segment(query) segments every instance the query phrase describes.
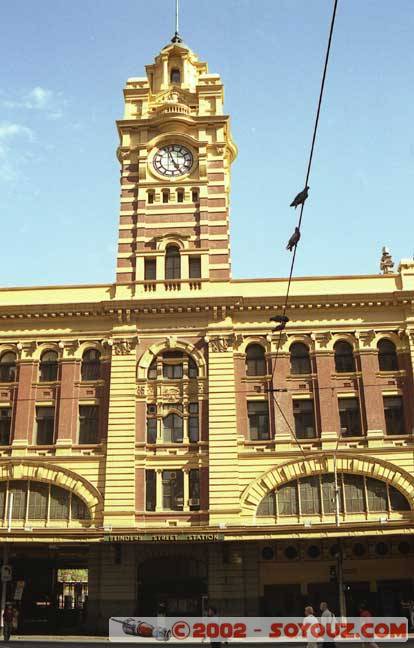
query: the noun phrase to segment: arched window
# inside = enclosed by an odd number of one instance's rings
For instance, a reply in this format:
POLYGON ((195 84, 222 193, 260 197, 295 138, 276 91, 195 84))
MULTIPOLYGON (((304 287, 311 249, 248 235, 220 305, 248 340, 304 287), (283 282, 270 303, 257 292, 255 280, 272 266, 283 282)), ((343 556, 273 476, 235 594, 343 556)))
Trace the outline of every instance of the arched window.
POLYGON ((379 341, 377 346, 378 350, 378 355, 379 367, 380 371, 398 371, 398 359, 395 344, 391 340, 384 338, 379 341))
POLYGON ((51 350, 49 351, 45 351, 41 356, 39 367, 39 381, 43 382, 47 382, 56 381, 58 377, 58 355, 56 351, 51 350))
POLYGON ((355 360, 352 347, 348 342, 343 341, 339 341, 334 344, 335 366, 336 372, 341 373, 348 373, 355 372, 355 360))
POLYGON ((151 380, 156 380, 157 378, 157 359, 155 358, 151 363, 148 370, 148 379, 151 380))
POLYGON ((168 280, 181 279, 181 263, 180 252, 179 248, 175 245, 169 245, 166 250, 165 261, 165 279, 168 280))
POLYGON ((82 381, 92 381, 100 379, 100 359, 101 355, 99 351, 95 349, 90 349, 85 351, 82 358, 81 373, 81 377, 82 381))
POLYGON ((196 363, 192 357, 189 357, 188 364, 188 377, 191 378, 197 378, 198 376, 198 368, 196 363))
POLYGON ((291 345, 290 350, 290 355, 291 373, 296 375, 303 374, 307 374, 311 373, 311 366, 309 353, 309 349, 307 345, 303 343, 296 342, 291 345))
POLYGON ((16 378, 16 354, 13 352, 5 352, 0 359, 0 382, 6 383, 9 382, 14 382, 16 378))
POLYGON ((40 520, 43 526, 46 521, 63 520, 90 520, 90 513, 88 507, 77 495, 68 490, 55 485, 38 481, 11 480, 0 482, 0 523, 4 525, 4 520, 9 518, 10 513, 12 519, 33 523, 40 520), (7 510, 11 504, 12 510, 7 510), (13 498, 9 497, 13 493, 13 498))
POLYGON ((181 74, 179 69, 175 68, 174 67, 171 71, 170 77, 171 83, 175 83, 179 84, 181 81, 181 74))
MULTIPOLYGON (((320 475, 305 477, 284 484, 264 497, 258 507, 256 516, 273 516, 282 517, 293 516, 297 518, 300 510, 300 515, 334 515, 336 511, 335 494, 335 479, 333 473, 325 473, 320 475)), ((351 514, 384 513, 410 511, 410 504, 403 494, 394 487, 380 480, 365 476, 346 473, 338 473, 339 499, 338 503, 340 513, 344 515, 351 514)))
POLYGON ((163 418, 163 439, 164 443, 183 443, 183 418, 177 414, 171 413, 163 418))
POLYGON ((246 376, 262 376, 266 375, 266 363, 265 354, 264 350, 262 346, 258 344, 249 344, 246 350, 246 376))

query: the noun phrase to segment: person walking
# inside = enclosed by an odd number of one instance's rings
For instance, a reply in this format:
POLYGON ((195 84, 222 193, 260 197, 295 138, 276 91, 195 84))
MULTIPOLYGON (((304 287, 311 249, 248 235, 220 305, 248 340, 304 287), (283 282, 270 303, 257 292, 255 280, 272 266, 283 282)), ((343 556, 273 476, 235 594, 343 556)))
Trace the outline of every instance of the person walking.
MULTIPOLYGON (((368 620, 372 619, 372 614, 367 607, 366 603, 361 603, 359 606, 359 614, 362 619, 364 619, 364 618, 368 620)), ((362 643, 363 648, 379 648, 377 644, 373 641, 368 641, 362 643)))
POLYGON ((14 612, 13 605, 9 602, 7 602, 3 614, 3 630, 4 640, 9 641, 13 630, 14 612))
MULTIPOLYGON (((304 612, 305 616, 303 620, 304 625, 312 624, 317 624, 318 620, 314 614, 314 610, 312 606, 309 605, 305 607, 304 612)), ((307 639, 311 639, 307 643, 306 648, 317 648, 318 644, 312 637, 312 635, 307 632, 307 639)))
POLYGON ((332 638, 327 635, 327 625, 331 631, 331 635, 335 629, 335 621, 336 621, 334 613, 330 610, 327 602, 321 602, 320 605, 321 616, 320 619, 321 624, 325 627, 325 635, 323 643, 323 648, 336 648, 336 645, 332 638))

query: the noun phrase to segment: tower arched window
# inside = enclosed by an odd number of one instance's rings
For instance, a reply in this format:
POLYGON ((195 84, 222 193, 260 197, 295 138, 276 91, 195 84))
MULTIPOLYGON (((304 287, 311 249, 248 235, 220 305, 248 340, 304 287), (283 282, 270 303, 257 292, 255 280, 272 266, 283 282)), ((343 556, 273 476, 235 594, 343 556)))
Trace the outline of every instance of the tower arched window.
POLYGON ((177 68, 173 68, 171 71, 170 77, 171 83, 177 83, 177 84, 181 83, 181 73, 179 69, 177 68))
POLYGON ((41 356, 39 367, 39 381, 43 382, 47 382, 56 381, 58 377, 58 355, 56 351, 50 350, 44 352, 41 356))
POLYGON ((167 248, 165 258, 165 279, 168 280, 181 279, 181 262, 180 251, 177 245, 169 245, 167 248))
POLYGON ((395 344, 391 340, 383 338, 379 341, 377 346, 378 350, 378 355, 379 367, 380 371, 398 371, 398 359, 395 344))
POLYGON ((291 373, 297 375, 303 374, 307 374, 311 373, 311 365, 308 346, 304 343, 296 342, 291 345, 290 350, 290 355, 291 373))
POLYGON ((81 377, 82 381, 92 381, 100 379, 101 367, 101 363, 100 361, 101 355, 99 351, 95 349, 90 349, 85 351, 82 358, 81 373, 81 377))
POLYGON ((13 352, 5 352, 0 359, 0 382, 6 383, 9 382, 14 382, 16 378, 16 354, 13 352))
POLYGON ((261 376, 266 375, 266 363, 265 354, 264 350, 262 346, 258 344, 250 344, 246 350, 246 372, 247 376, 261 376))
POLYGON ((335 368, 336 372, 341 373, 350 373, 356 371, 355 360, 352 346, 348 342, 344 341, 337 341, 334 346, 335 368))

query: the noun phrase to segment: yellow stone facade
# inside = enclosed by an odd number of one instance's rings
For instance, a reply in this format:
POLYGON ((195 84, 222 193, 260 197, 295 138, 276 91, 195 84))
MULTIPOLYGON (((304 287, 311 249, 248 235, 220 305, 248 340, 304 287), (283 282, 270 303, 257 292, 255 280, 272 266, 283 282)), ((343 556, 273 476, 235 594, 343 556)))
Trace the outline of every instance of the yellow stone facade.
POLYGON ((222 81, 182 43, 173 43, 162 50, 143 78, 129 79, 125 89, 125 115, 119 122, 121 178, 121 209, 116 283, 100 285, 0 289, 0 360, 8 351, 16 355, 17 372, 12 380, 0 382, 0 408, 13 410, 10 442, 0 446, 0 482, 32 481, 59 486, 82 499, 89 513, 88 519, 34 520, 25 516, 13 519, 8 530, 6 501, 1 539, 12 547, 88 544, 89 628, 104 628, 109 614, 134 614, 160 602, 142 594, 146 560, 171 563, 194 559, 193 579, 208 583, 192 597, 208 597, 231 613, 258 613, 270 585, 295 585, 306 598, 309 583, 329 582, 329 566, 336 562, 329 552, 329 542, 343 538, 350 581, 367 581, 371 592, 377 591, 376 578, 383 572, 384 580, 403 579, 414 572, 414 465, 413 376, 414 354, 414 261, 402 260, 397 272, 383 275, 308 277, 293 279, 288 313, 291 320, 282 335, 272 333, 269 316, 282 312, 287 279, 231 280, 230 272, 229 209, 231 164, 237 153, 223 109, 222 81), (285 519, 257 515, 258 506, 269 493, 294 480, 333 472, 375 478, 400 492, 410 506, 406 511, 388 511, 385 522, 377 512, 341 513, 339 526, 334 515, 298 515, 285 519), (177 144, 192 152, 192 169, 183 175, 162 177, 153 160, 161 147, 177 144), (337 399, 357 398, 363 407, 363 432, 357 439, 341 436, 337 399), (388 436, 378 403, 386 397, 402 397, 405 409, 405 434, 388 436), (249 438, 246 402, 268 402, 271 433, 266 441, 249 438), (296 441, 292 402, 315 402, 317 435, 296 441), (164 471, 183 471, 183 510, 166 510, 162 495, 164 471), (101 431, 95 443, 79 443, 78 407, 99 406, 101 431), (174 380, 159 373, 150 381, 151 364, 165 352, 185 354, 185 375, 174 380), (161 414, 169 408, 184 415, 184 437, 180 443, 164 442, 160 434, 161 414), (38 444, 33 434, 38 407, 55 407, 53 443, 38 444), (289 374, 290 348, 295 341, 307 344, 313 364, 308 376, 289 374), (345 377, 332 369, 337 341, 350 341, 358 366, 345 377), (399 368, 384 375, 375 364, 381 338, 394 342, 399 368), (263 376, 248 376, 245 370, 247 348, 254 343, 262 347, 268 368, 263 376), (292 541, 305 561, 305 548, 316 541, 322 553, 318 561, 288 563, 282 553, 292 541), (43 352, 56 351, 60 370, 55 381, 41 381, 38 372, 43 352), (96 380, 82 380, 83 354, 92 348, 100 354, 101 373, 96 380), (358 561, 358 574, 352 571, 352 541, 367 540, 367 554, 358 561), (200 474, 200 504, 192 511, 189 480, 193 470, 200 474), (188 404, 197 404, 200 431, 196 441, 190 439, 188 404), (156 440, 149 443, 146 431, 149 405, 157 408, 156 440), (179 277, 171 275, 165 256, 172 245, 179 250, 179 277), (153 471, 156 495, 153 510, 147 510, 146 472, 153 471), (389 544, 390 555, 378 565, 373 548, 379 537, 389 544), (403 539, 408 539, 408 553, 397 553, 403 539), (261 551, 270 546, 274 557, 265 560, 261 551), (189 357, 195 363, 197 376, 189 375, 189 357))

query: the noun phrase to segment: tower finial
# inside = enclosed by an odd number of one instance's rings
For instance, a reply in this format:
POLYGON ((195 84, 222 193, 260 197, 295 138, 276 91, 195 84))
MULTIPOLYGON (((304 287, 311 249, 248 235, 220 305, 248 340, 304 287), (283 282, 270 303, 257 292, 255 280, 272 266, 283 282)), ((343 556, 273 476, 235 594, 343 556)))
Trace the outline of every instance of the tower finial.
POLYGON ((182 39, 179 34, 179 0, 175 0, 175 33, 172 39, 171 40, 172 43, 182 42, 182 39))

